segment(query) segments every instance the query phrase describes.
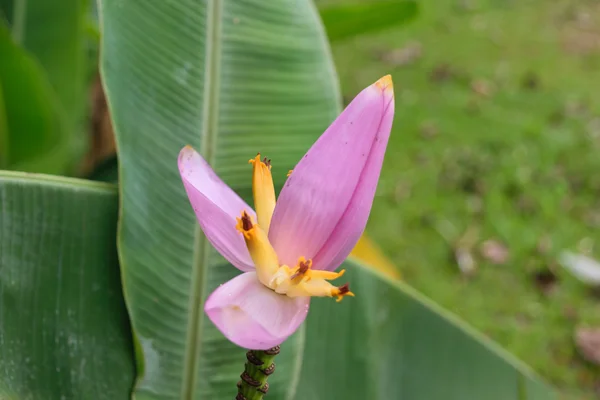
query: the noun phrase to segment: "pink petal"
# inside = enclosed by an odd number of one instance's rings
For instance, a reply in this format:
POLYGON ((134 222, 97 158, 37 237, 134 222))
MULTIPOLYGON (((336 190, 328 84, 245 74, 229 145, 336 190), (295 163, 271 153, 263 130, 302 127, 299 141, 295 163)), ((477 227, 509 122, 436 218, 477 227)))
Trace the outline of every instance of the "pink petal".
POLYGON ((328 240, 313 259, 313 265, 318 269, 335 270, 348 256, 360 238, 366 225, 371 209, 379 178, 394 114, 394 98, 392 97, 383 116, 379 130, 379 139, 374 142, 366 164, 363 170, 357 187, 348 206, 328 240))
POLYGON ((216 326, 230 341, 243 348, 261 350, 268 349, 281 344, 288 337, 295 332, 305 319, 309 308, 310 297, 300 297, 292 298, 276 293, 259 282, 255 272, 249 272, 238 276, 217 288, 209 297, 205 304, 205 311, 210 319, 216 326))
POLYGON ((283 188, 277 202, 270 228, 269 237, 278 255, 281 264, 294 265, 299 257, 313 258, 313 266, 318 269, 330 269, 326 263, 336 261, 343 255, 347 256, 347 247, 351 248, 364 228, 369 214, 391 127, 394 110, 393 92, 391 80, 388 76, 363 90, 347 107, 309 150, 293 171, 283 188), (319 254, 319 261, 314 259, 319 254))
POLYGON ((236 218, 241 215, 242 210, 246 210, 252 217, 256 218, 253 210, 231 189, 218 177, 206 162, 193 148, 187 146, 181 150, 178 161, 179 169, 186 192, 202 229, 210 243, 231 263, 243 272, 253 270, 254 266, 241 233, 236 230, 236 218))

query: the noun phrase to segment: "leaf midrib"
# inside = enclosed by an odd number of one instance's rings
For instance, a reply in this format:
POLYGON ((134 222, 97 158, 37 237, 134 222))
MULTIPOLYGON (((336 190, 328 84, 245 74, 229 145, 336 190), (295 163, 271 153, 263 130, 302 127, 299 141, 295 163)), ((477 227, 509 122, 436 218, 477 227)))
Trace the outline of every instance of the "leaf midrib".
MULTIPOLYGON (((219 71, 221 48, 222 0, 208 0, 207 6, 205 63, 201 142, 200 152, 209 165, 214 165, 215 147, 218 125, 219 101, 218 103, 220 78, 219 71)), ((189 298, 188 319, 182 389, 181 396, 182 400, 190 400, 194 398, 199 355, 201 351, 201 336, 203 329, 203 323, 202 312, 204 304, 204 293, 206 285, 206 273, 210 246, 197 223, 194 233, 194 249, 192 267, 191 289, 189 298)))
POLYGON ((26 21, 26 16, 27 0, 16 0, 14 6, 12 20, 12 33, 13 39, 17 44, 21 45, 24 40, 24 36, 26 21))

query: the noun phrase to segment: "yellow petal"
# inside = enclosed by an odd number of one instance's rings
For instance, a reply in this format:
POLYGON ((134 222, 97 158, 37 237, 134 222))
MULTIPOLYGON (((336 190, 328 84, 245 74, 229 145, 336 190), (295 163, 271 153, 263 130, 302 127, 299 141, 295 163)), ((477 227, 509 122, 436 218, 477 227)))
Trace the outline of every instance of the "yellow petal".
POLYGON ((376 244, 370 240, 366 234, 363 234, 349 256, 360 260, 367 267, 381 272, 391 278, 401 280, 401 275, 397 267, 387 258, 376 244))
POLYGON ((259 224, 255 224, 246 212, 242 212, 241 218, 237 218, 237 222, 236 229, 243 234, 249 253, 255 265, 258 278, 265 286, 269 286, 270 281, 279 268, 279 262, 275 251, 271 245, 266 234, 259 224))
POLYGON ((328 271, 320 270, 310 270, 308 276, 312 279, 318 279, 333 280, 338 278, 345 274, 345 270, 342 270, 339 272, 328 271))
POLYGON ((249 163, 253 164, 253 179, 252 177, 254 205, 259 224, 266 234, 268 232, 276 201, 274 186, 271 171, 270 161, 265 158, 261 161, 259 153, 254 159, 249 160, 249 163))

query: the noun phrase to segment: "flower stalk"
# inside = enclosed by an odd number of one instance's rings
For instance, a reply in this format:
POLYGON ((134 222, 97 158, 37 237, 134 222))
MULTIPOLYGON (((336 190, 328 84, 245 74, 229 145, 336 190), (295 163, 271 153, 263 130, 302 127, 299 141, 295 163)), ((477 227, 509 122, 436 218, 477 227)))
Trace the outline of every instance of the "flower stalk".
POLYGON ((268 377, 275 371, 275 365, 273 362, 274 357, 280 352, 280 346, 276 346, 267 350, 249 350, 246 354, 247 361, 245 364, 245 370, 240 376, 241 380, 237 383, 238 393, 235 400, 262 400, 264 395, 268 392, 269 385, 267 381, 268 377))

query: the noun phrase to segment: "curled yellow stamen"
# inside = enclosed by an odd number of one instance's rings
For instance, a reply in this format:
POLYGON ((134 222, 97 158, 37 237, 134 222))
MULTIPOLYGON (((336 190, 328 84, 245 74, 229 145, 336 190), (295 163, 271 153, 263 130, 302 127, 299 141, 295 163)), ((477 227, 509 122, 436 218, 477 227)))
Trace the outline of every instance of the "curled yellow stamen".
POLYGON ((349 290, 347 284, 339 287, 333 285, 327 280, 332 280, 340 277, 346 272, 343 270, 338 273, 330 271, 312 270, 312 260, 307 260, 303 257, 300 257, 295 268, 291 270, 286 266, 282 266, 277 273, 277 277, 271 281, 273 289, 279 293, 285 294, 291 297, 307 296, 328 297, 337 297, 337 301, 341 301, 342 298, 347 295, 354 296, 349 290))
POLYGON ((336 302, 340 302, 346 296, 350 296, 354 297, 355 295, 354 293, 349 290, 349 284, 347 283, 337 288, 335 288, 332 292, 332 296, 337 296, 336 302))
POLYGON ((274 186, 271 171, 271 161, 265 158, 261 161, 260 152, 254 159, 250 159, 249 163, 253 165, 253 180, 252 178, 254 204, 256 211, 259 224, 264 231, 268 233, 273 212, 275 207, 276 201, 274 186))
POLYGON ((237 223, 236 226, 236 230, 242 233, 245 239, 250 240, 252 236, 252 231, 254 227, 254 224, 252 220, 252 217, 248 215, 246 211, 243 211, 241 217, 242 218, 236 218, 237 223))
POLYGON ((306 275, 310 269, 312 265, 312 260, 307 260, 303 257, 300 257, 298 264, 294 271, 294 274, 289 278, 295 283, 297 283, 301 281, 306 275))
POLYGON ((288 177, 292 174, 293 170, 289 170, 287 174, 287 178, 288 177))

